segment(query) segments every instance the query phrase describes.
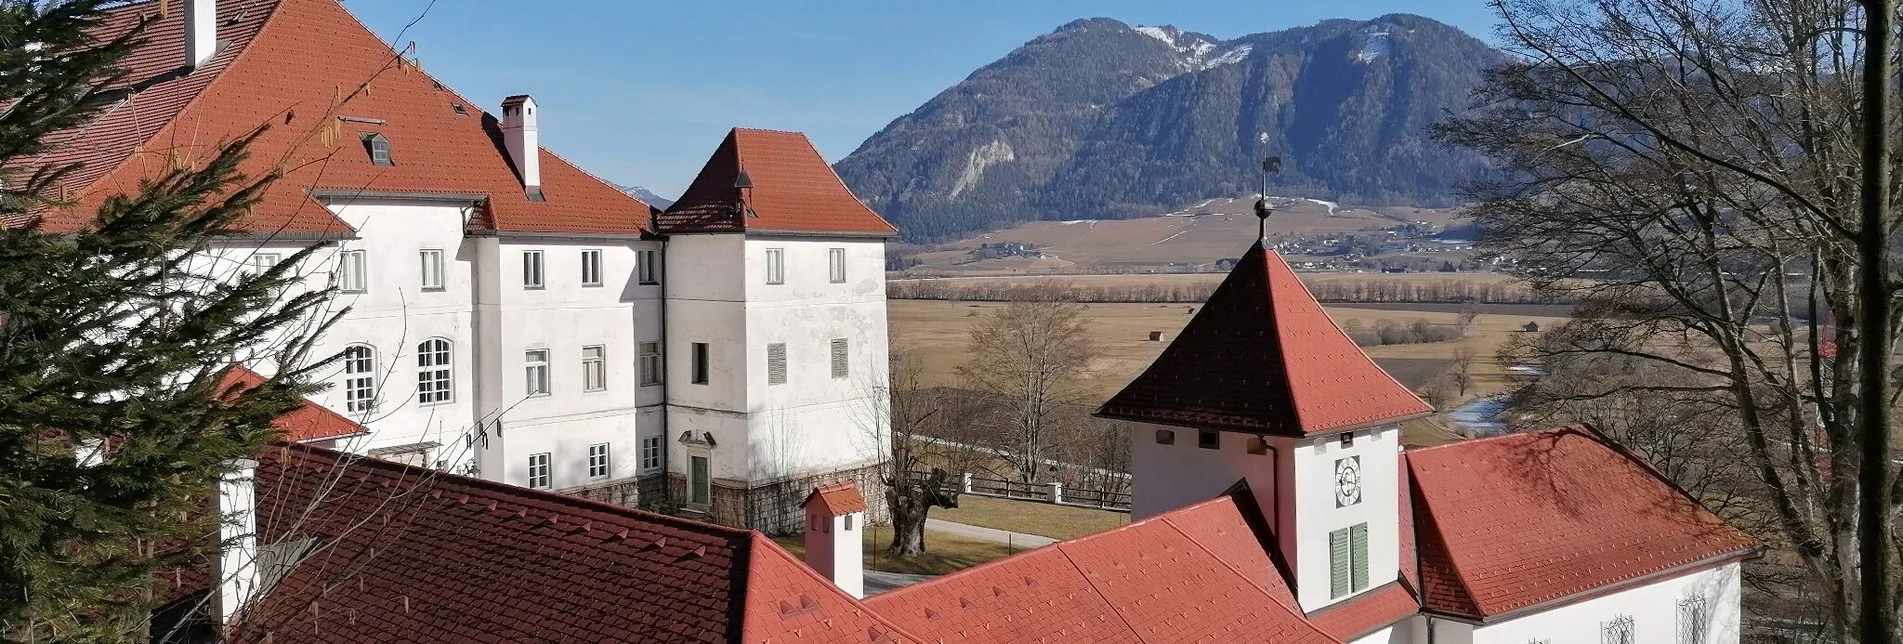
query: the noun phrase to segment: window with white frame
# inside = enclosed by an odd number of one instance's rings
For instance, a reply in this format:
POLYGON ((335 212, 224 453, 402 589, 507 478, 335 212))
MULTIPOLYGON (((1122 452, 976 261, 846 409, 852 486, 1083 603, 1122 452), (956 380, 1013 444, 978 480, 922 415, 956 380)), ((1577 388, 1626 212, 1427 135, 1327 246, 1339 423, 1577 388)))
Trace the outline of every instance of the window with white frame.
POLYGON ((663 436, 653 436, 640 439, 640 468, 643 473, 651 473, 661 470, 662 464, 663 436))
POLYGON ((1709 615, 1706 598, 1699 593, 1680 599, 1678 606, 1678 641, 1682 644, 1704 644, 1709 634, 1709 615))
POLYGON ((849 356, 848 338, 835 338, 830 341, 830 358, 831 376, 835 379, 846 379, 849 375, 849 356))
POLYGON ((854 514, 846 514, 843 518, 843 531, 850 531, 854 530, 854 514))
POLYGON ((1331 598, 1338 598, 1367 589, 1369 583, 1368 524, 1363 523, 1329 533, 1329 538, 1331 598))
POLYGON ((606 377, 605 346, 597 346, 582 347, 582 360, 584 391, 594 392, 603 391, 607 388, 606 377))
POLYGON ((346 347, 343 352, 344 391, 346 398, 346 412, 365 412, 374 410, 376 368, 375 349, 368 345, 358 344, 346 347))
POLYGON ((345 293, 366 293, 366 251, 360 250, 348 250, 339 253, 338 264, 333 281, 338 290, 345 293))
POLYGON ((433 338, 418 344, 418 402, 422 404, 431 404, 447 402, 453 400, 453 364, 452 345, 447 339, 433 338))
POLYGON ((587 286, 599 286, 603 285, 602 251, 598 249, 581 250, 581 257, 582 285, 587 286))
POLYGON ((545 349, 532 349, 525 351, 525 359, 526 395, 531 396, 547 395, 550 391, 549 372, 549 351, 545 349))
POLYGON ((828 248, 829 270, 829 279, 831 283, 842 283, 846 282, 845 248, 828 248))
POLYGON ((591 444, 588 449, 588 477, 592 479, 607 478, 610 473, 610 452, 608 443, 591 444))
POLYGON ((549 489, 551 485, 551 454, 547 452, 530 454, 529 459, 527 477, 527 487, 534 489, 549 489))
POLYGON ((254 253, 247 259, 246 266, 247 272, 253 275, 258 275, 263 273, 278 264, 281 260, 281 255, 277 253, 254 253))
POLYGON ((788 381, 786 345, 782 343, 772 343, 767 346, 767 357, 768 385, 774 385, 784 384, 788 381))
POLYGON ((659 283, 659 265, 657 261, 657 252, 653 250, 640 250, 637 256, 637 262, 638 282, 643 285, 654 285, 659 283))
POLYGON ((1621 615, 1609 620, 1601 622, 1602 632, 1601 644, 1635 644, 1634 618, 1630 615, 1621 615))
POLYGON ((766 284, 777 285, 784 283, 783 262, 784 250, 779 248, 768 248, 766 252, 766 284))
POLYGON ((444 276, 443 253, 442 249, 425 249, 419 251, 421 286, 425 291, 440 291, 445 289, 444 276))
POLYGON ((653 386, 663 384, 663 368, 659 342, 641 342, 639 348, 640 386, 653 386))
POLYGON ((525 289, 541 289, 545 287, 544 276, 543 251, 523 251, 523 285, 525 289))

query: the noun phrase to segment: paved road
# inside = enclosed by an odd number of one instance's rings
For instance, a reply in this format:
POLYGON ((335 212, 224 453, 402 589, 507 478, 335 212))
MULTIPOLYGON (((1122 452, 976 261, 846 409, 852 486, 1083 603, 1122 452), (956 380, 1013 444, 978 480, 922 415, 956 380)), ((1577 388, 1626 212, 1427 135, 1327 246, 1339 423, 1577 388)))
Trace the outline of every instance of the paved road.
POLYGON ((933 578, 929 575, 923 575, 899 573, 871 570, 865 570, 864 575, 864 593, 869 596, 889 591, 933 578))
POLYGON ((925 521, 927 530, 954 534, 969 538, 1008 544, 1019 550, 1031 549, 1054 543, 1055 539, 1043 536, 1020 533, 929 518, 925 521))

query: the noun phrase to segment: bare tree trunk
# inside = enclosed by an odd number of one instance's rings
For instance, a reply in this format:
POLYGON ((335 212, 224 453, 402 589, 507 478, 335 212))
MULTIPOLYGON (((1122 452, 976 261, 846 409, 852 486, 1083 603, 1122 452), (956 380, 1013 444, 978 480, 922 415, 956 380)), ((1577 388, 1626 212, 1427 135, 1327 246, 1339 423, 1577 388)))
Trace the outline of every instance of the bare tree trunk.
POLYGON ((1863 0, 1867 43, 1864 57, 1861 222, 1857 243, 1861 264, 1859 278, 1860 319, 1859 428, 1862 464, 1859 473, 1858 536, 1861 563, 1859 634, 1864 644, 1874 644, 1895 638, 1896 625, 1892 601, 1890 505, 1889 457, 1889 407, 1890 305, 1892 294, 1888 284, 1888 238, 1884 211, 1888 196, 1888 120, 1893 6, 1890 0, 1863 0))

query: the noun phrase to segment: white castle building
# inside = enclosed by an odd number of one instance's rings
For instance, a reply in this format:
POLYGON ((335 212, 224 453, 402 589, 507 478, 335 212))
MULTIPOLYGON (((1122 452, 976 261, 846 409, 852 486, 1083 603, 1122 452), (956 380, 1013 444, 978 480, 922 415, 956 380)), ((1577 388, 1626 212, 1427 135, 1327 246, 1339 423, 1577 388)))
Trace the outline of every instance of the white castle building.
MULTIPOLYGON (((118 6, 101 30, 108 37, 152 17, 146 44, 130 57, 117 101, 92 121, 65 133, 43 163, 86 162, 61 191, 84 196, 73 209, 44 213, 49 228, 81 226, 103 195, 126 191, 169 167, 208 159, 222 142, 268 125, 252 147, 246 173, 284 172, 232 240, 209 253, 222 271, 258 270, 319 244, 298 269, 311 287, 335 286, 342 319, 325 332, 315 356, 343 355, 316 402, 368 430, 314 425, 300 440, 537 489, 563 490, 627 504, 677 507, 727 523, 790 532, 801 522, 800 502, 815 484, 864 478, 885 429, 874 404, 888 381, 883 242, 896 231, 849 193, 802 134, 740 129, 730 132, 680 202, 660 212, 540 147, 542 128, 559 128, 529 95, 501 99, 499 119, 427 75, 412 55, 394 51, 332 0, 148 0, 118 6)), ((269 373, 269 353, 263 350, 247 366, 269 373)))

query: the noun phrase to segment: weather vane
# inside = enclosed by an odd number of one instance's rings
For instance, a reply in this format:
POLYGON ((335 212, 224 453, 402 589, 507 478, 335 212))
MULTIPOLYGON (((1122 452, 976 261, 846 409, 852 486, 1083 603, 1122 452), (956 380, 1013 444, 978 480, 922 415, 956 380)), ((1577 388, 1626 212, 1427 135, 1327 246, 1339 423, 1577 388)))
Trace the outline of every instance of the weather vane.
POLYGON ((1280 173, 1281 167, 1281 159, 1277 156, 1268 156, 1263 159, 1259 179, 1259 197, 1254 206, 1254 211, 1259 220, 1259 239, 1266 239, 1266 221, 1273 214, 1273 209, 1267 201, 1267 183, 1270 174, 1280 173))

